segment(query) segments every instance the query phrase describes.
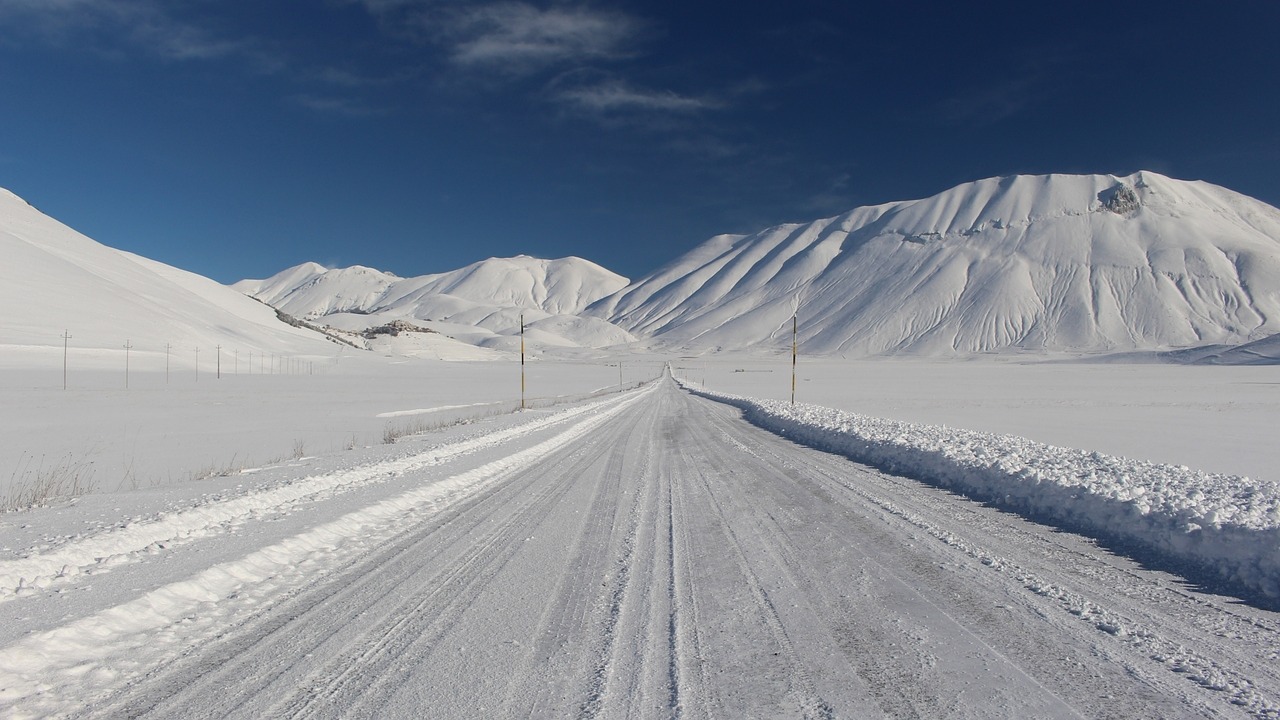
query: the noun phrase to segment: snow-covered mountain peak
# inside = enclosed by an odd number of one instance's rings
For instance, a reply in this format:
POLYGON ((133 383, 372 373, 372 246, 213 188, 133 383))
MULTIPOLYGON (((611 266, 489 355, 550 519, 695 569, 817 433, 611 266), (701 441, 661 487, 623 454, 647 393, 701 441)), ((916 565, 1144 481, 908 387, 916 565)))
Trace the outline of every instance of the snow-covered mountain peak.
POLYGON ((30 207, 30 203, 15 193, 7 189, 0 187, 0 198, 7 202, 13 202, 20 203, 21 205, 30 207))
POLYGON ((601 346, 633 341, 634 337, 605 321, 591 317, 578 317, 588 305, 627 286, 628 280, 578 256, 547 260, 520 254, 514 257, 485 259, 450 272, 405 278, 362 266, 327 270, 312 263, 291 268, 265 280, 244 280, 233 286, 294 316, 328 322, 349 330, 397 319, 432 323, 457 336, 472 336, 477 344, 505 348, 505 336, 518 332, 521 314, 530 327, 543 333, 547 344, 601 346))
POLYGON ((1280 330, 1280 210, 1210 183, 1182 181, 1144 170, 1130 175, 1055 175, 995 177, 964 184, 927 198, 865 207, 811 223, 779 225, 749 236, 719 236, 590 309, 635 333, 675 345, 720 348, 778 347, 798 297, 806 345, 812 352, 862 355, 901 352, 947 354, 1023 350, 1101 351, 1177 347, 1214 342, 1241 342, 1280 330))

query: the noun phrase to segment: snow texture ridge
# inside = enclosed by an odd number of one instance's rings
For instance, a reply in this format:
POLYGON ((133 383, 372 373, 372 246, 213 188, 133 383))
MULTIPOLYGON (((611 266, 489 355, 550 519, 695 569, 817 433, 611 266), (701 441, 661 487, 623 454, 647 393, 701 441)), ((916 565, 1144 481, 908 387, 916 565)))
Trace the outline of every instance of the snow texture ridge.
POLYGON ((1137 543, 1162 555, 1191 563, 1234 584, 1274 599, 1280 597, 1280 483, 1227 475, 1203 473, 1181 466, 1165 465, 1038 443, 1024 438, 875 418, 818 406, 748 398, 693 388, 696 393, 741 408, 749 421, 801 443, 981 499, 1026 514, 1083 529, 1101 539, 1137 543))
POLYGON ((1175 180, 1149 171, 1126 176, 1098 175, 1009 176, 967 183, 926 199, 859 208, 833 218, 774 227, 749 236, 720 236, 589 308, 589 312, 666 346, 705 349, 782 348, 790 344, 789 320, 798 307, 802 342, 811 354, 870 355, 904 353, 939 356, 1008 351, 1108 352, 1250 342, 1280 331, 1280 210, 1210 183, 1175 180))

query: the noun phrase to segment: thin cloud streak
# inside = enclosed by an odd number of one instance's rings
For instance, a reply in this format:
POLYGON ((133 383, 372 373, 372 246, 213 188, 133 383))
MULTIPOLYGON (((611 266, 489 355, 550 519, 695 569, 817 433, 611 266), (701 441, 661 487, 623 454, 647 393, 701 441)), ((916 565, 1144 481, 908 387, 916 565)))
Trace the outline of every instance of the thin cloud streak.
POLYGON ((657 91, 634 88, 620 81, 615 81, 592 86, 579 87, 558 91, 557 98, 579 109, 596 113, 605 113, 638 110, 642 111, 686 113, 718 108, 721 104, 710 99, 686 96, 669 91, 657 91))
POLYGON ((98 44, 85 36, 97 33, 107 34, 116 39, 123 38, 131 45, 167 60, 209 60, 237 56, 249 59, 266 70, 279 65, 279 61, 248 40, 219 38, 197 26, 175 18, 163 3, 152 0, 0 0, 0 19, 10 26, 24 28, 17 41, 35 41, 56 47, 79 45, 93 48, 98 44))
POLYGON ((598 61, 616 60, 634 56, 631 47, 644 32, 646 24, 634 16, 618 11, 562 5, 543 9, 529 2, 506 0, 494 2, 451 3, 438 0, 353 0, 378 21, 384 32, 394 37, 440 48, 451 65, 464 70, 517 77, 528 75, 553 67, 579 66, 598 61))
POLYGON ((454 63, 464 66, 502 69, 519 73, 540 69, 554 64, 623 57, 626 53, 625 47, 638 30, 638 23, 628 16, 579 8, 556 8, 541 10, 529 4, 504 2, 472 9, 455 18, 449 31, 453 45, 451 56, 454 63))

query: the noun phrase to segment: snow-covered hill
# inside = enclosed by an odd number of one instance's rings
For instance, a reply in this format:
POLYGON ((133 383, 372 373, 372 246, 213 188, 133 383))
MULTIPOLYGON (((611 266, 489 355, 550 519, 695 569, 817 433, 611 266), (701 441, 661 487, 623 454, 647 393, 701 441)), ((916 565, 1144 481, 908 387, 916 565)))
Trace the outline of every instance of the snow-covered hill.
POLYGON ((337 347, 321 334, 282 323, 272 309, 207 278, 103 245, 44 215, 10 191, 0 189, 0 306, 9 309, 0 325, 0 345, 61 348, 63 331, 71 332, 71 346, 81 350, 98 349, 122 352, 126 341, 138 352, 165 352, 166 343, 183 350, 183 358, 195 347, 204 347, 211 357, 215 346, 246 351, 265 351, 280 354, 333 354, 337 347))
MULTIPOLYGON (((1177 363, 1207 365, 1280 365, 1280 332, 1261 339, 1239 345, 1211 345, 1157 354, 1158 359, 1177 363)), ((1139 360, 1149 359, 1140 355, 1139 360)), ((1128 358, 1121 356, 1122 360, 1128 358)))
POLYGON ((590 304, 626 286, 628 280, 586 260, 574 257, 550 260, 519 256, 511 258, 490 258, 451 272, 408 278, 360 266, 330 270, 314 263, 305 263, 264 280, 244 280, 232 286, 290 314, 347 330, 358 330, 396 320, 407 320, 478 346, 499 349, 517 348, 520 318, 523 314, 529 341, 544 346, 579 347, 601 347, 634 341, 634 337, 603 319, 579 315, 590 304))
POLYGON ((718 236, 656 272, 590 307, 588 312, 667 346, 709 349, 788 347, 791 317, 798 304, 801 342, 809 353, 860 355, 902 353, 945 355, 1019 350, 1100 352, 1243 343, 1280 331, 1280 210, 1222 187, 1141 172, 1129 176, 1093 175, 1010 176, 964 184, 927 199, 859 208, 834 218, 774 227, 750 236, 718 236))

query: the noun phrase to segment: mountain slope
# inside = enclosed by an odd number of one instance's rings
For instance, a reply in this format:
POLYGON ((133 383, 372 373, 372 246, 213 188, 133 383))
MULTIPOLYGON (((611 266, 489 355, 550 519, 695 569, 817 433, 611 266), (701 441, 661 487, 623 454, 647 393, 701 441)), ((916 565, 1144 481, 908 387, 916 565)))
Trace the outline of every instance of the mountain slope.
POLYGON ((1243 342, 1280 331, 1280 210, 1209 183, 1174 180, 1148 171, 1126 176, 1015 176, 970 182, 926 199, 859 208, 835 218, 775 227, 750 236, 718 236, 656 272, 592 306, 588 311, 666 346, 717 349, 784 347, 789 343, 790 318, 798 305, 802 342, 810 353, 947 355, 1015 350, 1096 352, 1243 342))
POLYGON ((416 322, 483 347, 511 349, 523 314, 527 328, 542 345, 598 347, 635 341, 631 335, 600 318, 579 316, 588 305, 626 286, 628 280, 586 260, 574 257, 552 260, 520 256, 512 258, 490 258, 451 272, 407 278, 360 266, 328 270, 314 263, 305 263, 264 280, 243 280, 233 287, 293 315, 353 331, 395 320, 416 322))
POLYGON ((272 309, 207 278, 102 245, 48 217, 8 191, 0 191, 0 306, 21 309, 7 314, 0 326, 0 345, 60 346, 63 330, 70 330, 73 347, 120 350, 127 340, 140 351, 164 351, 167 343, 186 349, 198 346, 211 350, 220 343, 224 348, 290 353, 332 354, 335 346, 319 333, 281 323, 272 309))

